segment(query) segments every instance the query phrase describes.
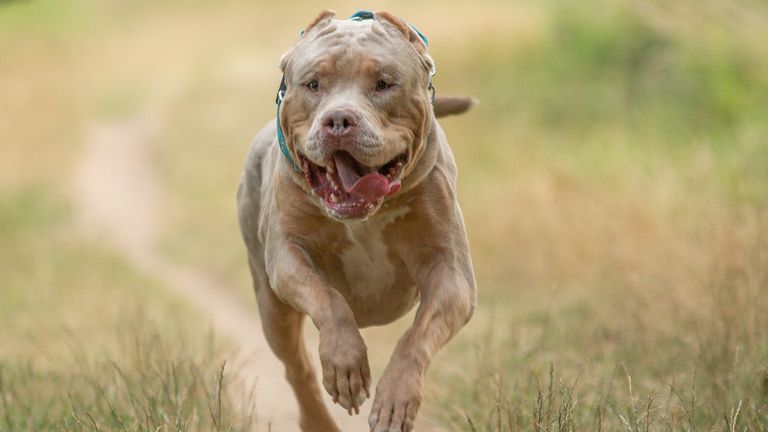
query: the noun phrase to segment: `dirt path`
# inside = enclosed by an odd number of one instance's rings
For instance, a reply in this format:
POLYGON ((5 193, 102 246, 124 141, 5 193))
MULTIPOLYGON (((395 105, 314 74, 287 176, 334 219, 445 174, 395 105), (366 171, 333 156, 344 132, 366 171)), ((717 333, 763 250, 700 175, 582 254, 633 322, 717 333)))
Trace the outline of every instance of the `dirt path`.
MULTIPOLYGON (((134 117, 95 125, 89 130, 83 156, 74 181, 74 190, 81 222, 87 232, 112 244, 136 264, 200 310, 213 326, 216 332, 240 346, 240 357, 231 363, 229 372, 256 391, 255 399, 259 430, 286 431, 297 431, 297 407, 293 396, 283 377, 283 368, 271 353, 261 330, 255 303, 246 305, 208 278, 204 270, 184 266, 173 263, 159 253, 154 245, 158 236, 158 206, 164 199, 151 167, 148 151, 163 116, 161 107, 154 104, 134 117)), ((367 431, 365 409, 360 416, 350 417, 341 409, 331 409, 345 431, 367 431)), ((316 346, 316 335, 311 331, 304 331, 310 346, 316 346)))

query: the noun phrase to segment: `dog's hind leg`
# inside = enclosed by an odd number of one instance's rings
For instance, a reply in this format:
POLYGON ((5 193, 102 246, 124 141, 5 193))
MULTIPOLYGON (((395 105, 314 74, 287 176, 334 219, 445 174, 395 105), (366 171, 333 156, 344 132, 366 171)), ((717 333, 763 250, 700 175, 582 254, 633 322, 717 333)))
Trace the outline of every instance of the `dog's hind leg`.
POLYGON ((277 298, 268 285, 267 278, 260 272, 254 269, 252 264, 252 270, 259 309, 264 333, 271 348, 280 361, 284 364, 286 377, 293 390, 298 402, 300 411, 300 424, 302 432, 341 432, 339 428, 331 416, 323 400, 322 394, 318 379, 306 349, 302 331, 304 319, 304 315, 277 298))

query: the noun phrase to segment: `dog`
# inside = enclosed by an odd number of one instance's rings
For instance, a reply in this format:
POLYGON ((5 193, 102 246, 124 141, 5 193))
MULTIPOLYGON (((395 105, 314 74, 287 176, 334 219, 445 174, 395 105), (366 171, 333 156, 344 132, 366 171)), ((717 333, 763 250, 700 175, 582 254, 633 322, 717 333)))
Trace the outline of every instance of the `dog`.
POLYGON ((285 366, 285 375, 296 396, 300 411, 299 425, 303 431, 339 431, 326 406, 302 336, 303 319, 307 315, 319 331, 319 351, 323 387, 349 414, 359 414, 362 403, 370 397, 372 381, 365 344, 358 329, 393 322, 418 304, 414 322, 397 343, 387 367, 377 383, 368 422, 372 431, 411 431, 423 397, 422 382, 432 355, 449 341, 470 319, 476 306, 476 286, 462 214, 456 196, 456 166, 445 135, 435 118, 468 111, 474 99, 435 97, 432 82, 434 62, 427 52, 427 39, 416 28, 389 13, 360 11, 348 20, 336 20, 334 11, 323 11, 309 24, 298 41, 281 59, 280 67, 284 75, 277 99, 277 117, 255 136, 238 189, 238 213, 264 332, 272 350, 285 366))

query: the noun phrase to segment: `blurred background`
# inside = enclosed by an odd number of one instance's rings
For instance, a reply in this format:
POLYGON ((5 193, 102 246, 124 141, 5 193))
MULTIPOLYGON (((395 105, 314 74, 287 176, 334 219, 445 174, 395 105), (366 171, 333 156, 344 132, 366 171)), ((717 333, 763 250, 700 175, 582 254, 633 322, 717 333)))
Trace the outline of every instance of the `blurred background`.
MULTIPOLYGON (((0 430, 266 430, 264 417, 243 408, 221 371, 241 342, 221 333, 199 293, 191 302, 167 269, 184 269, 257 315, 235 213, 235 191, 251 137, 274 116, 279 59, 321 8, 333 8, 342 19, 359 9, 387 10, 418 26, 427 36, 438 73, 434 81, 439 95, 472 95, 481 101, 468 115, 442 120, 459 165, 459 190, 479 285, 479 305, 473 321, 435 359, 426 380, 423 414, 435 430, 768 430, 768 44, 768 3, 761 0, 534 0, 330 2, 286 1, 0 0, 0 430)), ((407 317, 391 327, 365 333, 377 377, 399 333, 409 324, 407 317)))

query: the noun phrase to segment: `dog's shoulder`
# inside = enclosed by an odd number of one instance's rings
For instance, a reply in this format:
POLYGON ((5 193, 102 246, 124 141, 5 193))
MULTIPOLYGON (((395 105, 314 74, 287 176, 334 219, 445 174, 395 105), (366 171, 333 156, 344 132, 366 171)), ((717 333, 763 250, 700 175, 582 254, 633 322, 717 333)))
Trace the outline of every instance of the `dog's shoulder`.
POLYGON ((243 235, 247 244, 252 243, 255 239, 262 213, 262 197, 268 178, 268 174, 275 159, 273 153, 276 147, 276 127, 275 122, 271 121, 260 130, 252 141, 247 154, 244 170, 239 183, 237 193, 238 217, 243 235))
POLYGON ((266 156, 276 145, 276 122, 270 121, 258 132, 252 141, 247 154, 245 166, 245 172, 246 176, 251 175, 258 175, 262 169, 262 165, 266 156))

